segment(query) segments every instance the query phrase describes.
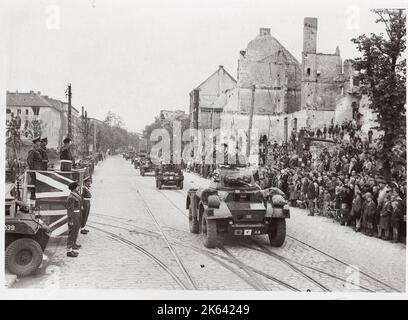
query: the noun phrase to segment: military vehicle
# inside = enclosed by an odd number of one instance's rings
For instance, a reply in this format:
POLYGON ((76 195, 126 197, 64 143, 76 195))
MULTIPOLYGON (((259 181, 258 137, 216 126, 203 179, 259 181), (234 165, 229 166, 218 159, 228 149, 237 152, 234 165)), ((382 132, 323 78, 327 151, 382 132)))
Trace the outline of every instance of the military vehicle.
POLYGON ((30 206, 26 203, 6 195, 5 204, 5 266, 11 273, 21 277, 29 275, 35 272, 41 264, 43 259, 43 252, 46 247, 51 234, 51 230, 40 218, 36 213, 33 206, 30 206))
POLYGON ((146 157, 140 161, 139 169, 140 171, 140 175, 143 176, 147 173, 152 172, 155 174, 156 170, 157 167, 149 157, 146 157))
POLYGON ((156 187, 161 190, 163 185, 167 186, 171 185, 175 186, 180 189, 183 189, 183 185, 184 177, 181 169, 179 165, 171 164, 162 164, 156 171, 156 187))
POLYGON ((286 218, 290 218, 290 212, 282 191, 277 188, 271 188, 262 190, 255 183, 252 170, 245 168, 221 167, 215 171, 209 188, 189 189, 186 201, 186 207, 189 211, 189 220, 190 232, 203 234, 204 247, 211 248, 216 247, 218 234, 227 234, 233 236, 247 236, 268 234, 271 246, 282 247, 286 236, 286 218))
POLYGON ((66 204, 66 199, 70 192, 67 185, 76 180, 81 188, 88 173, 87 168, 72 169, 71 171, 58 171, 26 170, 17 180, 15 184, 11 184, 6 194, 5 209, 5 265, 10 272, 19 276, 25 276, 35 272, 42 262, 43 253, 50 237, 55 237, 65 234, 68 230, 66 204))

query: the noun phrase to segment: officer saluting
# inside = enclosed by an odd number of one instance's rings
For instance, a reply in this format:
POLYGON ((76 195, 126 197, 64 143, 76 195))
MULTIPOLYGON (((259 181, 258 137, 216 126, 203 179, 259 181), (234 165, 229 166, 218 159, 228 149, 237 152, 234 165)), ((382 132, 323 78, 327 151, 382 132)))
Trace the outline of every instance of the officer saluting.
POLYGON ((90 231, 86 229, 85 228, 88 218, 90 210, 90 201, 92 196, 90 191, 89 189, 91 185, 91 181, 89 175, 88 177, 84 179, 84 184, 85 184, 82 189, 83 210, 82 212, 81 219, 81 229, 80 233, 82 234, 86 234, 90 231))
POLYGON ((80 227, 81 221, 81 212, 80 214, 81 207, 81 203, 82 199, 79 193, 79 185, 76 181, 69 184, 69 188, 71 192, 67 198, 67 203, 66 208, 67 206, 68 225, 69 231, 67 243, 67 257, 77 257, 79 253, 73 250, 78 250, 81 246, 76 243, 80 227))

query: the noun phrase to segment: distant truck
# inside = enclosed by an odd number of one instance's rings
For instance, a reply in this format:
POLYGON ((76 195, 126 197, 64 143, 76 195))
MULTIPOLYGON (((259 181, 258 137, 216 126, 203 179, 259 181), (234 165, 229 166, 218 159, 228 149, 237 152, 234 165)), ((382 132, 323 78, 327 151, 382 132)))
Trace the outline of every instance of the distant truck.
POLYGON ((179 165, 171 164, 162 164, 156 171, 156 186, 158 189, 162 189, 162 186, 167 186, 169 185, 177 187, 175 188, 183 189, 183 185, 184 177, 181 169, 179 165))
POLYGON ((284 194, 279 188, 270 188, 262 191, 255 183, 252 171, 242 168, 230 168, 226 167, 216 171, 208 188, 189 189, 186 201, 186 209, 190 211, 188 213, 190 233, 202 233, 204 246, 208 248, 216 248, 218 241, 218 234, 222 233, 240 237, 267 234, 271 245, 278 248, 283 245, 286 235, 286 219, 290 217, 289 207, 284 198, 284 194))

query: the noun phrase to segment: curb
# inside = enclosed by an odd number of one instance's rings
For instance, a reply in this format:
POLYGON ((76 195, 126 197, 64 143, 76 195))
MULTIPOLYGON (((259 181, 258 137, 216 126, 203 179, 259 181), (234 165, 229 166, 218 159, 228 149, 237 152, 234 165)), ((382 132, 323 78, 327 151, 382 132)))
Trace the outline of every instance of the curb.
POLYGON ((5 277, 5 285, 7 288, 11 288, 13 286, 17 279, 17 276, 6 272, 5 277))

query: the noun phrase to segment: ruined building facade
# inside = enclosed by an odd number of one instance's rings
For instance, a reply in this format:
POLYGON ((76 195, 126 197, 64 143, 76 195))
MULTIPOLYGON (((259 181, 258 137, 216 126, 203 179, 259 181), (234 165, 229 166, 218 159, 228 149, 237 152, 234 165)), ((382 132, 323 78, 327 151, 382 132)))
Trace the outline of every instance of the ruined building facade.
POLYGON ((294 56, 273 37, 271 36, 269 28, 261 28, 258 36, 249 43, 245 51, 241 51, 238 62, 238 79, 239 101, 238 108, 240 113, 246 113, 250 110, 252 95, 252 86, 255 85, 254 102, 254 114, 268 114, 275 115, 285 113, 291 113, 300 110, 301 92, 301 66, 294 56))
POLYGON ((301 109, 308 109, 326 111, 334 111, 339 97, 347 93, 348 87, 347 80, 351 73, 352 64, 350 60, 346 60, 343 66, 339 47, 336 48, 335 53, 330 54, 324 53, 317 53, 317 29, 318 25, 317 18, 304 18, 303 39, 302 66, 302 90, 301 109))

